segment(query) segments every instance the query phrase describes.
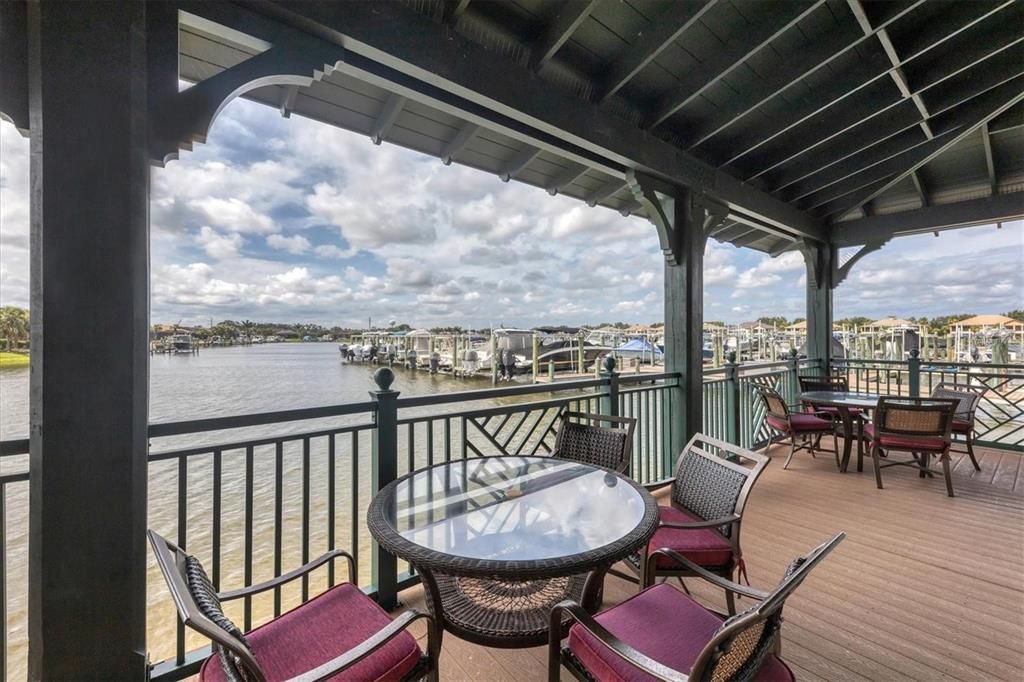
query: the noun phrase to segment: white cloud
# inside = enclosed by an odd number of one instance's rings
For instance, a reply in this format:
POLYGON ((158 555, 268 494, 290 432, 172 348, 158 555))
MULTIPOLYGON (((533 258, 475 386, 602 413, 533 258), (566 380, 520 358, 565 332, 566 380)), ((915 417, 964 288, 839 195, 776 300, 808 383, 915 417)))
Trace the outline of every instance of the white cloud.
POLYGON ((312 245, 309 240, 300 235, 296 235, 288 237, 278 234, 273 234, 266 237, 266 242, 272 248, 288 252, 296 255, 300 255, 310 250, 312 245))
POLYGON ((246 233, 259 233, 263 234, 273 232, 277 229, 274 222, 270 217, 255 210, 247 203, 239 198, 233 197, 224 199, 215 197, 206 197, 199 199, 193 199, 187 203, 190 207, 203 213, 210 224, 233 232, 246 233))
POLYGON ((243 237, 239 233, 222 234, 208 226, 203 225, 194 240, 210 257, 221 260, 237 257, 240 249, 244 243, 243 237))
POLYGON ((342 249, 335 245, 326 244, 328 245, 319 245, 314 248, 314 252, 319 258, 334 259, 345 259, 353 257, 358 251, 354 249, 342 249))

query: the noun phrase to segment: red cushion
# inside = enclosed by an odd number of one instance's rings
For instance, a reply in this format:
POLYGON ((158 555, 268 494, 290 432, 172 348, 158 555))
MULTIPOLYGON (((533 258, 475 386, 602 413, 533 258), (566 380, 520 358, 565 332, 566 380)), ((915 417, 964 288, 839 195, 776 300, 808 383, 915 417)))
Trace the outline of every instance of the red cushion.
POLYGON ((954 419, 952 423, 952 431, 956 433, 970 433, 972 430, 972 422, 967 420, 954 419))
MULTIPOLYGON (((880 447, 885 448, 942 452, 946 447, 942 437, 911 436, 882 435, 879 441, 880 447)), ((876 440, 876 432, 874 423, 865 425, 865 435, 872 441, 876 440)))
MULTIPOLYGON (((691 561, 703 567, 717 567, 726 565, 731 562, 733 554, 730 541, 713 528, 686 529, 658 528, 648 546, 648 555, 661 548, 669 548, 678 552, 691 561)), ((700 518, 674 507, 660 506, 660 521, 677 523, 700 522, 700 518)), ((659 556, 656 564, 658 568, 670 568, 679 566, 670 557, 659 556)))
MULTIPOLYGON (((790 420, 795 431, 800 432, 831 432, 833 427, 831 420, 822 418, 809 414, 794 413, 790 415, 790 420)), ((790 428, 785 421, 769 414, 766 418, 767 423, 776 430, 788 433, 790 428)))
MULTIPOLYGON (((317 667, 349 651, 388 625, 392 620, 383 609, 351 583, 342 583, 245 635, 269 682, 290 679, 317 667)), ((410 632, 403 632, 372 654, 330 680, 359 680, 396 681, 401 679, 417 665, 422 653, 410 632)), ((205 661, 200 672, 201 682, 227 682, 219 658, 214 654, 205 661)))
MULTIPOLYGON (((718 615, 708 611, 678 590, 666 584, 658 584, 597 615, 595 619, 612 634, 647 656, 679 672, 689 673, 694 661, 722 623, 718 615)), ((614 654, 590 633, 575 625, 570 629, 568 645, 574 656, 589 672, 593 678, 602 682, 651 680, 655 679, 614 654)), ((770 655, 755 678, 760 682, 788 682, 795 679, 788 667, 776 656, 770 655)))

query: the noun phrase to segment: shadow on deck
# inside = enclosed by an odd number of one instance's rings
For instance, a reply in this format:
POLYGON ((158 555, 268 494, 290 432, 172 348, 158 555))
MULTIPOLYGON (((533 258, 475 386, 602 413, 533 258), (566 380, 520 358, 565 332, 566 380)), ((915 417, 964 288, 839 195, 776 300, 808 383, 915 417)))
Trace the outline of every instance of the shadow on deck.
MULTIPOLYGON (((822 564, 787 604, 782 656, 801 680, 1019 680, 1024 666, 1024 461, 1020 453, 978 447, 982 472, 974 472, 965 456, 955 455, 954 482, 957 498, 947 498, 941 476, 923 480, 909 467, 887 468, 883 474, 885 489, 877 491, 869 458, 862 473, 837 474, 830 455, 799 453, 787 471, 781 469, 785 447, 775 447, 772 462, 754 490, 745 515, 743 546, 752 585, 764 588, 773 586, 790 560, 840 530, 848 532, 847 540, 822 564)), ((545 649, 499 650, 472 645, 446 633, 441 661, 442 680, 546 680, 545 649)), ((610 575, 606 583, 606 606, 621 601, 637 588, 610 575)), ((686 583, 703 602, 723 611, 725 599, 691 579, 686 583)), ((406 604, 424 608, 422 590, 414 587, 401 595, 406 604)))

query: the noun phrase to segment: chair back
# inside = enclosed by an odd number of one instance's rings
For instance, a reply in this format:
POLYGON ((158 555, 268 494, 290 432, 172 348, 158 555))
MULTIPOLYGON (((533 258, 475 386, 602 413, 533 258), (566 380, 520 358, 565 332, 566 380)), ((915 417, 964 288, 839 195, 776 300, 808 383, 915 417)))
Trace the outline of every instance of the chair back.
POLYGON ((756 386, 759 396, 765 407, 767 414, 782 420, 788 421, 790 414, 789 408, 784 398, 775 390, 767 386, 756 386))
MULTIPOLYGON (((770 460, 765 456, 701 434, 696 434, 685 447, 676 464, 676 471, 671 493, 671 503, 705 520, 711 520, 735 514, 741 517, 751 489, 770 460)), ((739 523, 719 527, 719 531, 738 546, 739 523)))
POLYGON ((253 655, 245 636, 237 626, 224 615, 219 597, 200 562, 176 545, 149 529, 148 535, 156 558, 183 624, 210 639, 214 650, 218 654, 227 679, 231 682, 265 682, 265 675, 253 655))
POLYGON ((845 533, 841 532, 791 563, 778 586, 760 603, 725 620, 698 656, 689 674, 689 679, 707 681, 755 679, 757 673, 774 650, 782 619, 782 611, 786 600, 814 568, 819 563, 844 539, 845 533))
POLYGON ((555 444, 554 453, 556 457, 602 467, 621 473, 626 472, 630 463, 633 437, 636 421, 632 418, 577 412, 563 411, 560 417, 561 421, 555 444), (598 426, 602 423, 608 423, 609 427, 598 426))
POLYGON ((879 398, 874 417, 876 437, 884 435, 907 437, 942 437, 947 445, 950 443, 953 418, 959 403, 957 399, 886 397, 879 398))
POLYGON ((978 387, 944 382, 939 384, 932 390, 931 398, 952 399, 959 401, 954 418, 969 422, 973 425, 976 409, 983 395, 987 389, 983 387, 978 387))
POLYGON ((823 376, 806 376, 800 375, 798 379, 800 386, 801 392, 818 391, 834 391, 849 392, 849 382, 847 377, 839 375, 823 376))

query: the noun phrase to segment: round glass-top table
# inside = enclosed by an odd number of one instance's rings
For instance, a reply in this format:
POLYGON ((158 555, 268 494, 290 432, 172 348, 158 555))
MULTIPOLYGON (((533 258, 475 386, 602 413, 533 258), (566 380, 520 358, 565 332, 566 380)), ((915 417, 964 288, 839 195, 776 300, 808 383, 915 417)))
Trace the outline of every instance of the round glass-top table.
POLYGON ((408 474, 383 488, 371 501, 367 523, 372 536, 385 549, 413 565, 423 579, 429 608, 442 627, 471 642, 502 647, 534 646, 546 643, 550 608, 565 598, 573 598, 592 611, 598 609, 604 575, 609 567, 645 545, 658 527, 657 503, 649 493, 633 481, 608 470, 550 457, 485 457, 440 464, 408 474))

